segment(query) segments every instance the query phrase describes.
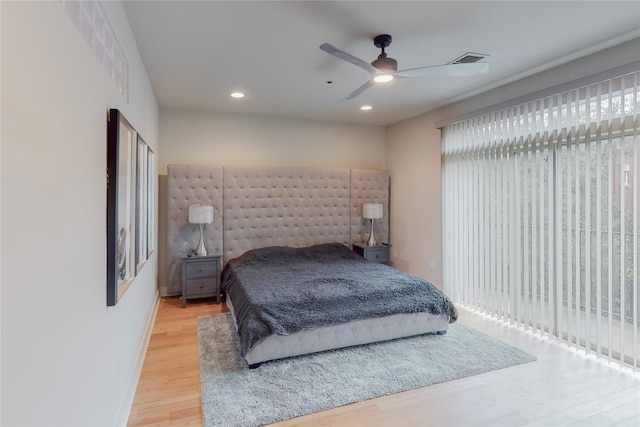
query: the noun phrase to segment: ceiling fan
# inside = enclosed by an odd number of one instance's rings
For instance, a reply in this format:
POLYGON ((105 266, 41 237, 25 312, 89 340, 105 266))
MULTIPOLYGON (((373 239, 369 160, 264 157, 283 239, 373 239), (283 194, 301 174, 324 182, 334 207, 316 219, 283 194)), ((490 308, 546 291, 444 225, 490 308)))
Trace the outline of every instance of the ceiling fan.
POLYGON ((378 58, 369 64, 365 61, 339 49, 328 43, 324 43, 320 45, 320 49, 335 57, 355 65, 363 69, 371 74, 371 78, 363 85, 346 96, 341 101, 353 99, 362 93, 370 87, 376 82, 387 82, 397 77, 398 78, 457 76, 469 76, 483 74, 487 72, 490 64, 477 62, 473 63, 457 63, 442 65, 421 67, 403 70, 398 70, 398 65, 396 60, 387 56, 385 50, 390 44, 392 40, 391 35, 383 34, 373 38, 374 45, 382 51, 378 58))

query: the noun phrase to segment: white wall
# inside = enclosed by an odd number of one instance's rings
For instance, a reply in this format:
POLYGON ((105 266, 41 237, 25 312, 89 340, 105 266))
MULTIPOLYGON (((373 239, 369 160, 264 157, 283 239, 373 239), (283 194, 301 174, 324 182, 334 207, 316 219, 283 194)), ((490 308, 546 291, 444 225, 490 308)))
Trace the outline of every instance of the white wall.
POLYGON ((435 128, 433 115, 427 114, 403 122, 399 125, 387 127, 387 162, 391 180, 391 250, 393 266, 403 271, 425 278, 438 286, 442 284, 441 273, 441 228, 440 149, 440 131, 435 128))
POLYGON ((386 167, 385 128, 380 126, 335 124, 317 121, 232 114, 163 109, 160 114, 160 142, 161 152, 159 168, 160 195, 159 228, 159 283, 161 294, 166 296, 166 199, 166 164, 197 164, 247 166, 382 169, 386 167))
POLYGON ((106 110, 118 107, 138 130, 153 149, 158 152, 158 108, 130 31, 122 5, 118 2, 105 2, 104 9, 129 60, 130 98, 128 103, 117 93, 106 73, 59 3, 55 2, 1 2, 2 57, 1 210, 1 249, 2 425, 65 425, 99 426, 113 425, 128 414, 131 388, 148 321, 155 307, 157 255, 153 255, 117 306, 106 308, 106 176, 106 110))
POLYGON ((171 163, 247 166, 275 166, 282 167, 295 166, 337 168, 364 168, 379 169, 385 167, 385 132, 383 127, 356 125, 335 124, 317 121, 218 113, 212 113, 162 109, 160 116, 161 153, 159 174, 166 174, 166 165, 171 163))
POLYGON ((436 127, 437 122, 468 113, 487 107, 611 69, 639 60, 640 40, 636 39, 593 55, 504 86, 466 100, 452 104, 432 112, 389 126, 386 139, 387 167, 392 178, 392 204, 391 229, 392 257, 394 266, 432 281, 442 287, 441 182, 440 177, 440 132, 436 127), (435 262, 435 269, 431 270, 431 261, 435 262))

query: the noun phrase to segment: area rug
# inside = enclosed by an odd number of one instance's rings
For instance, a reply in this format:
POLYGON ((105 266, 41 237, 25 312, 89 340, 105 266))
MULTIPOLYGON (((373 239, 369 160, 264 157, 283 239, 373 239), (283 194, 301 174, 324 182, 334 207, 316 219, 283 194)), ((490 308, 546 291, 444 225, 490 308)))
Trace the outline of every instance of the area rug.
POLYGON ((259 426, 348 404, 503 368, 536 360, 533 356, 467 326, 457 323, 450 325, 447 335, 426 335, 330 351, 265 363, 256 369, 250 369, 240 353, 238 341, 231 314, 218 314, 198 317, 198 331, 200 362, 200 373, 204 426, 259 426))

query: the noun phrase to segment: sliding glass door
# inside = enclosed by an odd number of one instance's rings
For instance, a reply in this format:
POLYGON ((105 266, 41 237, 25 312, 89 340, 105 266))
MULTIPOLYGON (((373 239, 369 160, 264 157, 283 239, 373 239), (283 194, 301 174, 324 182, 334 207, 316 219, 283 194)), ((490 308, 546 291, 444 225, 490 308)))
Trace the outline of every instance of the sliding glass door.
POLYGON ((442 147, 444 284, 446 292, 460 303, 604 357, 622 361, 636 369, 639 365, 638 330, 640 309, 638 271, 640 216, 638 206, 640 194, 639 78, 639 72, 451 125, 443 129, 442 147))

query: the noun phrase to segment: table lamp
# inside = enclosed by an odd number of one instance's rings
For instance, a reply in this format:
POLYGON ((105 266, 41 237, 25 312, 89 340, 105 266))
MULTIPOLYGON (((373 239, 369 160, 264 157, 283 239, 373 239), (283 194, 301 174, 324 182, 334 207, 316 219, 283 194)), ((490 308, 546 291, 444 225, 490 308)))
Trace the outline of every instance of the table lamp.
POLYGON ((207 251, 204 243, 203 230, 204 224, 209 224, 213 222, 214 214, 214 210, 213 206, 197 204, 198 205, 189 205, 189 223, 198 224, 200 231, 200 240, 195 252, 195 256, 207 256, 207 251))
POLYGON ((370 234, 368 239, 366 243, 367 246, 376 246, 377 242, 374 235, 374 223, 375 219, 379 219, 383 217, 383 207, 382 203, 363 203, 362 207, 363 213, 363 218, 370 219, 371 223, 370 234))

